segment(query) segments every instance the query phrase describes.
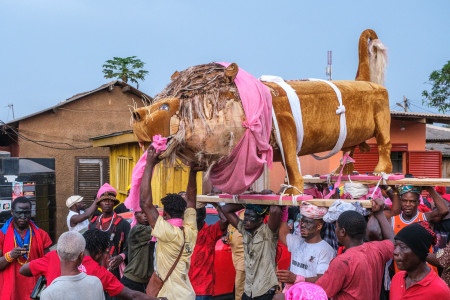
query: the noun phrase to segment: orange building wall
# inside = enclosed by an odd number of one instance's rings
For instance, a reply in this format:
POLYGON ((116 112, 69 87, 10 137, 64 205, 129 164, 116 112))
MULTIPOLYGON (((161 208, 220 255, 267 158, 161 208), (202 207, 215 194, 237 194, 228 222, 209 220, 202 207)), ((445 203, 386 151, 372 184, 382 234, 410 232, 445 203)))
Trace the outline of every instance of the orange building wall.
MULTIPOLYGON (((408 144, 408 151, 424 151, 426 142, 426 125, 427 124, 413 121, 402 121, 391 119, 391 143, 408 144), (403 131, 401 130, 402 122, 404 127, 403 131)), ((338 167, 342 155, 341 152, 325 160, 317 160, 310 155, 306 156, 300 157, 301 170, 303 175, 310 175, 319 174, 323 175, 328 174, 338 167)), ((273 163, 273 168, 269 172, 270 189, 277 192, 284 181, 285 173, 284 168, 280 162, 273 163)), ((376 144, 375 137, 367 141, 368 144, 376 144)), ((403 160, 403 170, 406 170, 406 158, 404 155, 403 160)), ((322 153, 318 156, 322 156, 327 153, 322 153)))

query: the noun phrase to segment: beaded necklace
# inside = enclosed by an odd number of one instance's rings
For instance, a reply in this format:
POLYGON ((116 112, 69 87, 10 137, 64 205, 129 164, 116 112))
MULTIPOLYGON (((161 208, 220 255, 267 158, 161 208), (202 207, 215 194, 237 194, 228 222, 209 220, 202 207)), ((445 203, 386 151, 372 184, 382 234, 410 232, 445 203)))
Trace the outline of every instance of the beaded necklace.
POLYGON ((101 231, 107 232, 109 231, 111 227, 114 222, 115 216, 116 218, 116 214, 115 212, 111 220, 110 224, 106 230, 103 230, 103 226, 102 228, 103 225, 101 221, 102 221, 102 214, 99 218, 100 228, 101 231))
MULTIPOLYGON (((30 253, 29 255, 24 257, 26 258, 24 262, 22 261, 21 260, 22 256, 17 258, 17 262, 18 261, 20 265, 23 265, 27 263, 29 259, 30 253)), ((31 249, 32 237, 32 230, 30 224, 29 226, 30 237, 29 240, 28 249, 31 249)), ((15 247, 18 247, 16 239, 16 236, 14 236, 14 241, 15 247)), ((28 250, 28 253, 31 251, 29 250, 28 250)))

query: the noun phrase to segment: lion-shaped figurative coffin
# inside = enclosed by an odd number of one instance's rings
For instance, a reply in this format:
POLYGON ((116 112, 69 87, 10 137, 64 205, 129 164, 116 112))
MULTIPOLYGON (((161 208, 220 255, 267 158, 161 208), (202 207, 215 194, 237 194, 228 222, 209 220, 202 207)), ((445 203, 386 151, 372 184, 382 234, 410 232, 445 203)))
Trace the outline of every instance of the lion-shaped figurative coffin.
MULTIPOLYGON (((300 104, 302 115, 296 114, 292 106, 292 98, 283 86, 275 82, 261 81, 270 92, 274 116, 274 121, 268 143, 272 146, 274 162, 284 160, 286 169, 291 185, 298 189, 287 190, 292 194, 297 194, 303 189, 303 181, 297 162, 298 156, 318 153, 335 149, 343 130, 341 113, 345 113, 345 133, 340 150, 352 156, 357 145, 362 152, 370 150, 365 140, 375 137, 378 145, 379 159, 373 173, 390 173, 392 169, 390 158, 390 114, 388 92, 383 86, 386 57, 386 50, 373 30, 368 29, 362 33, 359 42, 359 65, 355 81, 331 81, 331 84, 321 81, 304 80, 284 81, 293 91, 300 104), (298 150, 299 130, 300 125, 302 132, 301 148, 298 150), (342 105, 337 100, 340 92, 342 105), (345 108, 337 113, 338 107, 345 108), (301 124, 297 121, 301 115, 301 124)), ((213 173, 215 164, 225 161, 248 129, 242 125, 246 120, 239 89, 234 82, 240 68, 234 63, 226 67, 222 64, 211 63, 192 67, 173 74, 171 83, 158 95, 150 106, 137 109, 133 112, 133 130, 140 142, 152 142, 152 137, 157 134, 168 138, 168 148, 161 154, 161 158, 180 158, 184 163, 194 162, 209 166, 213 173)), ((350 163, 344 166, 344 175, 353 172, 353 165, 350 163)), ((241 177, 228 179, 238 181, 241 177)))

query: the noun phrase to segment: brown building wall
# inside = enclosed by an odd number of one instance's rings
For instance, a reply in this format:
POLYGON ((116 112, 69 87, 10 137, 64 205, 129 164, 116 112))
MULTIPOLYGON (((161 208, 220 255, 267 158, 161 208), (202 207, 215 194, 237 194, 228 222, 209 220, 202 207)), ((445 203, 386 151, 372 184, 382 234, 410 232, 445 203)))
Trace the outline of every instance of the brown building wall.
POLYGON ((65 204, 67 198, 75 193, 75 167, 76 157, 109 157, 109 148, 92 148, 92 143, 89 138, 97 136, 130 129, 130 112, 129 107, 134 105, 143 106, 140 97, 131 93, 123 93, 120 87, 114 87, 113 91, 102 90, 59 107, 54 111, 47 112, 19 121, 19 133, 36 141, 44 141, 53 143, 44 143, 52 147, 67 147, 67 145, 54 143, 67 143, 77 147, 91 147, 86 149, 68 150, 62 150, 44 147, 23 139, 19 140, 20 152, 20 157, 28 157, 55 158, 57 222, 57 236, 67 230, 66 220, 68 209, 65 204))

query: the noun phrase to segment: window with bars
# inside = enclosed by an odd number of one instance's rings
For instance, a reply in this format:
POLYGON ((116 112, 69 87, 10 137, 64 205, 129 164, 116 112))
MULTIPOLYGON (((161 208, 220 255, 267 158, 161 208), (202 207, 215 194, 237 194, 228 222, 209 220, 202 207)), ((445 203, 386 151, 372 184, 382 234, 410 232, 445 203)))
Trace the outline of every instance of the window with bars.
POLYGON ((99 189, 104 183, 109 181, 109 157, 75 157, 76 164, 75 169, 75 194, 80 195, 84 197, 84 201, 88 206, 92 203, 96 196, 99 189))
POLYGON ((130 166, 130 161, 133 159, 130 157, 121 156, 117 158, 117 189, 119 193, 126 194, 127 192, 127 188, 131 181, 130 166))

